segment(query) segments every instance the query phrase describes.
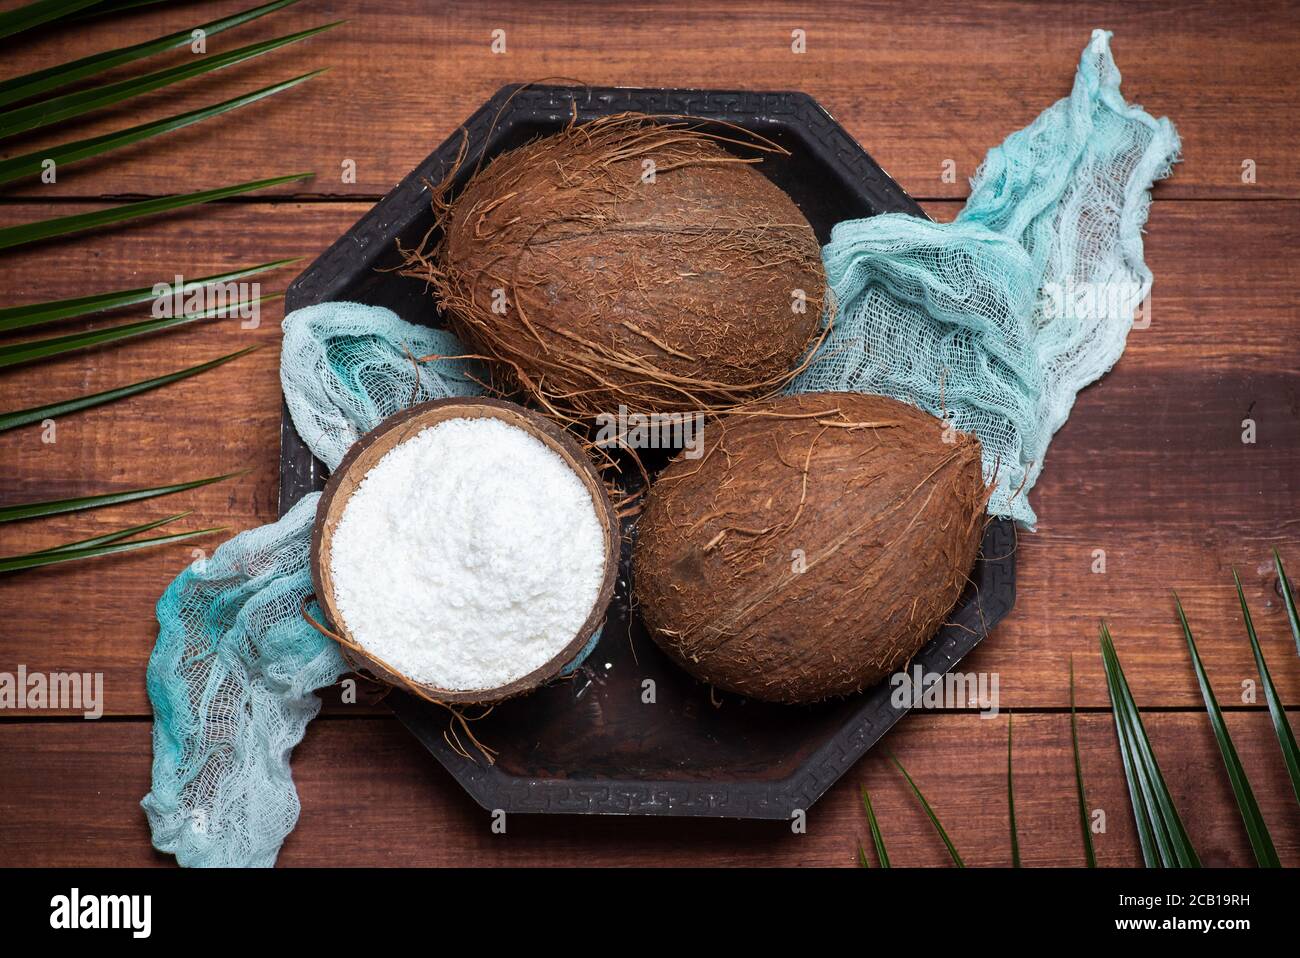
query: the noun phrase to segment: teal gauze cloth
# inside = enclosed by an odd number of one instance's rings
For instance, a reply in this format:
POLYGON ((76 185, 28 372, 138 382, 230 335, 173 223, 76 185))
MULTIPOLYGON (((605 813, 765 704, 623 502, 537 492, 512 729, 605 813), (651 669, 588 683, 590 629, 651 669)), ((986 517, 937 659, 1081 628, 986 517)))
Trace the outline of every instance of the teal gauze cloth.
MULTIPOLYGON (((795 391, 852 390, 889 395, 931 411, 981 438, 986 476, 997 483, 989 511, 1034 524, 1028 497, 1052 435, 1068 416, 1076 392, 1114 365, 1151 283, 1140 241, 1153 181, 1169 174, 1180 147, 1172 125, 1123 102, 1106 32, 1096 30, 1081 60, 1072 93, 989 153, 973 181, 970 201, 951 225, 896 214, 840 223, 823 252, 834 308, 828 337, 791 388, 795 391)), ((158 602, 159 637, 148 666, 147 684, 154 711, 152 789, 142 801, 157 849, 175 854, 181 865, 270 866, 297 820, 299 804, 289 767, 289 755, 320 707, 314 691, 334 682, 346 668, 335 646, 303 621, 300 604, 311 594, 308 553, 317 495, 301 500, 278 522, 240 534, 182 572, 158 602)), ((459 356, 463 351, 449 334, 405 323, 388 310, 351 303, 331 303, 296 311, 285 318, 280 379, 295 427, 316 456, 333 469, 358 436, 410 403, 478 393, 477 377, 465 361, 442 358, 416 369, 409 356, 459 356)))
MULTIPOLYGON (((347 670, 335 644, 313 629, 302 617, 302 601, 313 593, 309 564, 310 538, 319 492, 301 499, 280 521, 239 534, 177 577, 158 601, 159 635, 148 665, 147 686, 154 711, 152 788, 143 801, 155 846, 191 866, 270 866, 297 820, 300 806, 289 768, 290 753, 321 706, 315 690, 332 684, 347 670)), ((480 392, 466 362, 442 358, 416 368, 410 356, 459 356, 464 351, 450 334, 405 323, 387 309, 351 303, 329 303, 295 311, 285 318, 280 378, 295 427, 316 456, 333 470, 356 438, 408 404, 480 392)), ((309 608, 319 622, 319 607, 309 608)))
POLYGON ((1169 174, 1180 150, 1173 124, 1124 102, 1107 32, 1096 30, 1083 54, 1071 93, 989 152, 973 179, 970 200, 952 223, 940 224, 900 213, 838 223, 823 254, 834 312, 829 333, 809 365, 790 387, 795 392, 847 390, 887 395, 923 408, 980 438, 986 479, 997 482, 988 510, 1032 527, 1037 521, 1027 496, 1040 472, 1051 436, 1067 419, 1077 392, 1106 372, 1120 357, 1135 315, 1150 291, 1153 276, 1144 263, 1142 236, 1153 182, 1169 174))

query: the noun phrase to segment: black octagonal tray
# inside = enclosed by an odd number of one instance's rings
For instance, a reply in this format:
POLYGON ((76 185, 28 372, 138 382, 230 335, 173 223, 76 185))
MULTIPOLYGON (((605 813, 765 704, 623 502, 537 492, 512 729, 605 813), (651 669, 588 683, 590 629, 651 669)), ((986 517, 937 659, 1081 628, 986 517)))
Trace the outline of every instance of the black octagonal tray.
MULTIPOLYGON (((448 744, 446 711, 395 691, 385 699, 402 722, 485 809, 515 812, 679 815, 782 819, 810 806, 908 710, 891 705, 891 688, 884 684, 850 698, 808 707, 778 706, 715 693, 674 666, 654 645, 629 607, 630 544, 600 643, 575 678, 499 706, 474 728, 476 736, 499 752, 495 765, 463 758, 448 744)), ((766 157, 758 167, 794 198, 824 244, 835 222, 887 212, 925 215, 816 101, 804 94, 551 86, 504 87, 465 123, 469 150, 457 188, 483 154, 488 157, 560 128, 576 109, 580 121, 622 111, 694 116, 736 123, 783 144, 791 155, 766 157)), ((438 183, 453 166, 461 140, 459 130, 297 278, 286 294, 287 309, 342 299, 389 307, 408 322, 438 325, 441 321, 422 283, 378 270, 396 263, 395 240, 410 247, 428 230, 432 219, 426 181, 438 183)), ((946 674, 1014 604, 1015 540, 1010 521, 990 522, 970 585, 944 629, 912 661, 929 673, 946 674)), ((282 420, 280 512, 325 483, 325 470, 300 441, 286 410, 282 420)))

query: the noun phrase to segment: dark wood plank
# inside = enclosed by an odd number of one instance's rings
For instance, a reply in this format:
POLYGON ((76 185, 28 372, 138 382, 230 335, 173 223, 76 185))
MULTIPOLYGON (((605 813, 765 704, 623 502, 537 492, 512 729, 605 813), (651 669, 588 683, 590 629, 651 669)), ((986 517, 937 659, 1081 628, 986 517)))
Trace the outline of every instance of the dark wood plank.
MULTIPOLYGON (((348 25, 308 42, 21 142, 24 151, 212 103, 328 64, 333 70, 311 84, 230 116, 123 152, 124 161, 68 167, 55 185, 27 187, 28 195, 156 194, 306 169, 319 174, 307 190, 315 194, 377 196, 385 192, 503 84, 561 76, 596 84, 806 91, 814 96, 916 197, 961 196, 985 152, 1068 92, 1081 51, 1098 24, 1112 30, 1126 97, 1174 120, 1183 136, 1186 157, 1162 196, 1300 197, 1300 161, 1295 152, 1300 25, 1285 0, 1253 4, 1180 6, 1114 2, 1085 4, 947 0, 907 7, 884 2, 752 3, 724 0, 698 4, 644 2, 631 13, 625 5, 588 2, 541 6, 517 0, 457 0, 431 7, 419 0, 318 0, 210 40, 211 53, 346 16, 348 25), (492 31, 505 30, 506 53, 491 53, 492 31), (806 53, 792 53, 792 30, 806 31, 806 53), (356 161, 356 183, 342 182, 343 160, 356 161), (1242 163, 1256 163, 1257 183, 1242 183, 1242 163), (947 160, 956 164, 952 183, 942 177, 947 160)), ((156 8, 26 40, 6 56, 6 74, 35 69, 92 51, 132 43, 251 5, 245 0, 156 8)), ((185 62, 187 49, 157 62, 185 62)))
MULTIPOLYGON (((1139 703, 1171 711, 1146 717, 1166 775, 1207 864, 1251 863, 1172 612, 1171 587, 1182 595, 1221 702, 1236 705, 1255 674, 1230 582, 1239 569, 1283 697, 1300 705, 1300 676, 1267 554, 1276 545, 1300 570, 1300 414, 1294 297, 1295 203, 1168 203, 1168 199, 1300 199, 1295 110, 1300 23, 1282 0, 1242 6, 1093 3, 938 2, 906 10, 880 2, 667 4, 543 6, 517 2, 315 1, 210 42, 219 51, 345 15, 347 27, 260 60, 7 145, 6 156, 190 109, 327 64, 334 69, 305 88, 105 160, 61 169, 57 184, 20 187, 0 209, 0 225, 90 208, 54 199, 163 194, 299 170, 318 172, 311 184, 273 191, 280 201, 232 203, 55 247, 5 254, 4 305, 168 279, 179 264, 190 277, 278 256, 315 255, 504 83, 561 76, 592 83, 805 90, 818 98, 915 197, 957 199, 986 150, 1065 93, 1092 26, 1112 28, 1126 96, 1179 125, 1186 159, 1159 188, 1146 243, 1156 280, 1150 329, 1133 332, 1125 358, 1101 384, 1085 391, 1055 444, 1034 498, 1043 523, 1021 539, 1017 610, 962 667, 998 673, 1003 707, 1059 709, 1067 703, 1067 656, 1075 654, 1081 704, 1106 706, 1095 635, 1098 617, 1109 618, 1139 703), (791 30, 807 31, 808 53, 790 53, 791 30), (490 53, 491 30, 506 30, 508 53, 490 53), (1257 421, 1258 442, 1241 443, 1241 419, 1257 421), (1258 183, 1242 183, 1243 161, 1257 163, 1258 183), (356 161, 356 183, 340 180, 345 159, 356 161), (1090 571, 1098 548, 1108 557, 1104 575, 1090 571), (956 182, 940 177, 947 159, 956 162, 956 182)), ((487 817, 399 727, 371 705, 332 704, 310 730, 294 764, 305 812, 281 859, 284 864, 851 864, 866 833, 857 788, 869 784, 896 864, 944 864, 944 851, 898 777, 875 751, 813 809, 805 837, 773 823, 512 817, 506 837, 490 834, 487 817)), ((22 552, 193 507, 192 523, 246 529, 274 519, 278 441, 278 304, 254 331, 223 322, 0 376, 0 410, 30 405, 160 374, 257 342, 266 349, 199 380, 60 421, 53 446, 31 428, 0 436, 0 502, 124 488, 251 467, 247 478, 152 503, 0 528, 0 553, 22 552)), ((167 864, 151 850, 138 800, 149 787, 148 721, 28 721, 0 712, 0 842, 11 865, 167 864)), ((155 599, 192 554, 183 547, 0 579, 0 669, 104 671, 109 714, 147 716, 143 669, 155 638, 155 599)), ((1006 864, 1005 719, 935 713, 910 717, 883 744, 906 762, 971 864, 1006 864)), ((1080 864, 1067 714, 1015 717, 1021 848, 1027 864, 1080 864)), ((167 5, 24 39, 5 59, 6 76, 148 37, 252 5, 252 0, 167 5)), ((1228 719, 1286 865, 1300 864, 1300 828, 1267 716, 1256 707, 1228 719)), ((1090 797, 1109 817, 1097 849, 1104 865, 1139 862, 1109 715, 1099 710, 1081 719, 1090 797)), ((929 203, 930 215, 949 220, 959 203, 929 203)), ((149 66, 188 60, 180 51, 149 66)), ((292 270, 263 284, 282 288, 292 270)))
MULTIPOLYGON (((1240 572, 1278 683, 1288 703, 1300 703, 1300 677, 1269 562, 1274 545, 1300 570, 1300 526, 1297 522, 1300 434, 1294 344, 1300 333, 1288 263, 1300 252, 1293 204, 1162 202, 1156 203, 1147 237, 1149 261, 1157 276, 1150 329, 1133 332, 1128 351, 1113 372, 1081 395, 1070 420, 1054 442, 1034 500, 1043 523, 1020 537, 1019 593, 1015 612, 962 667, 999 673, 1003 704, 1016 707, 1062 707, 1068 702, 1067 655, 1076 653, 1081 704, 1107 704, 1095 637, 1100 616, 1109 618, 1140 703, 1151 706, 1199 706, 1200 700, 1173 613, 1170 589, 1180 590, 1221 700, 1236 703, 1255 671, 1232 589, 1231 566, 1240 572), (1258 443, 1242 445, 1240 423, 1249 414, 1259 422, 1258 443), (1091 573, 1094 549, 1106 550, 1106 574, 1091 573)), ((14 465, 0 476, 0 502, 128 488, 251 468, 249 476, 168 499, 0 528, 0 552, 20 553, 194 507, 190 528, 226 524, 239 531, 275 519, 279 422, 278 304, 271 304, 255 331, 227 321, 16 371, 0 376, 0 408, 19 407, 141 379, 260 342, 260 352, 198 379, 60 421, 55 445, 43 444, 36 426, 0 435, 0 456, 14 465)), ((153 604, 191 555, 188 545, 0 579, 7 628, 0 630, 0 665, 26 663, 31 669, 104 671, 111 713, 148 714, 143 671, 156 634, 153 604)), ((110 286, 153 283, 181 265, 190 277, 278 256, 313 255, 362 214, 365 204, 222 204, 194 217, 175 217, 86 239, 51 273, 44 251, 17 252, 6 277, 13 302, 72 295, 110 286)), ((0 224, 67 210, 58 204, 0 207, 0 224)), ((931 204, 930 211, 943 219, 956 204, 931 204)), ((288 272, 265 282, 267 292, 286 284, 288 272)))
MULTIPOLYGON (((891 857, 896 865, 943 865, 945 850, 883 752, 890 749, 905 763, 969 865, 1004 865, 1010 863, 1005 780, 1006 716, 990 721, 967 715, 911 717, 809 812, 807 834, 797 835, 785 823, 671 819, 510 816, 505 835, 492 834, 488 816, 391 720, 318 719, 293 758, 302 806, 300 823, 283 848, 280 864, 320 866, 498 864, 525 865, 853 865, 859 841, 871 844, 859 797, 862 785, 869 786, 891 857)), ((0 723, 0 843, 9 865, 155 865, 171 859, 152 850, 139 800, 149 788, 149 736, 146 722, 110 723, 0 723)), ((1015 782, 1022 857, 1027 866, 1083 864, 1067 714, 1015 716, 1015 782)), ((1191 835, 1206 864, 1245 865, 1253 863, 1205 718, 1188 714, 1158 714, 1146 720, 1164 772, 1191 835)), ((1105 812, 1106 832, 1094 838, 1102 865, 1140 864, 1110 716, 1095 712, 1080 719, 1089 806, 1105 812)), ((1266 715, 1237 712, 1228 721, 1284 865, 1300 865, 1300 824, 1266 715)))

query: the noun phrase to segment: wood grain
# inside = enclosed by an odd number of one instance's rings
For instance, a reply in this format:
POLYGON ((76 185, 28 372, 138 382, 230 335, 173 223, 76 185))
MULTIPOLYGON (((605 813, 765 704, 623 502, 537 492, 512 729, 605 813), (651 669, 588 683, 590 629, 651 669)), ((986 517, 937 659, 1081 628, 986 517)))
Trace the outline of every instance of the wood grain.
MULTIPOLYGON (((515 815, 508 818, 504 835, 492 834, 490 819, 392 719, 320 719, 294 754, 294 775, 302 802, 301 818, 278 859, 284 866, 447 865, 853 865, 859 841, 871 846, 859 791, 867 785, 894 865, 946 865, 944 848, 884 752, 896 753, 927 797, 968 865, 1006 865, 1010 862, 1006 790, 1006 715, 990 720, 952 714, 911 716, 808 813, 807 835, 779 822, 515 815)), ((171 859, 152 850, 140 800, 149 788, 149 737, 145 723, 0 723, 0 837, 8 866, 166 865, 171 859)), ((1083 859, 1067 714, 1040 714, 1014 716, 1016 809, 1023 864, 1038 866, 1082 865, 1083 859)), ((1206 865, 1247 865, 1253 862, 1205 717, 1168 712, 1146 717, 1147 727, 1177 806, 1206 865)), ((1093 712, 1080 718, 1082 759, 1090 809, 1104 812, 1105 832, 1094 837, 1100 865, 1141 864, 1110 716, 1093 712)), ((1267 716, 1253 712, 1230 715, 1229 726, 1284 865, 1300 865, 1300 824, 1267 716)))
MULTIPOLYGON (((418 0, 360 4, 346 0, 315 0, 209 39, 208 52, 223 51, 309 26, 349 17, 345 26, 289 48, 19 142, 22 152, 198 107, 327 65, 332 72, 264 103, 123 152, 120 160, 66 167, 55 185, 26 187, 28 195, 157 194, 309 169, 319 174, 304 190, 315 195, 381 196, 503 84, 561 76, 593 84, 807 91, 815 97, 917 198, 961 196, 984 153, 1068 91, 1082 50, 1095 26, 1110 28, 1127 98, 1175 121, 1183 139, 1185 159, 1159 196, 1300 197, 1300 159, 1295 150, 1300 35, 1293 9, 1284 0, 1223 6, 1213 4, 1049 3, 957 0, 911 5, 843 0, 818 3, 575 3, 457 0, 432 7, 418 0), (792 30, 805 31, 806 53, 792 53, 792 30), (505 30, 506 52, 491 53, 493 30, 505 30), (356 183, 342 182, 342 162, 356 161, 356 183), (1257 183, 1242 183, 1243 162, 1255 161, 1257 183), (950 183, 943 178, 945 160, 954 164, 950 183)), ((251 5, 242 0, 149 9, 24 42, 6 57, 6 73, 30 70, 95 50, 147 39, 251 5)), ((156 61, 160 66, 192 59, 188 48, 156 61)))
MULTIPOLYGON (((5 145, 8 156, 208 104, 328 64, 332 71, 291 92, 166 138, 59 171, 56 184, 19 186, 0 201, 0 226, 69 213, 127 197, 166 194, 301 170, 317 172, 312 182, 59 244, 4 253, 0 300, 7 305, 169 280, 177 266, 190 278, 278 257, 317 255, 504 83, 557 76, 597 84, 803 90, 815 96, 936 219, 951 219, 984 152, 1065 93, 1092 27, 1111 28, 1126 97, 1176 122, 1185 159, 1156 189, 1145 253, 1156 278, 1149 329, 1135 330, 1117 368, 1081 395, 1032 496, 1042 524, 1020 537, 1017 608, 961 668, 998 673, 1002 709, 1031 710, 1015 716, 1017 813, 1026 864, 1081 864, 1069 738, 1067 669, 1073 654, 1077 676, 1088 786, 1109 827, 1096 841, 1102 864, 1137 864, 1138 856, 1096 648, 1097 619, 1106 617, 1187 826, 1208 864, 1251 863, 1174 616, 1170 589, 1179 589, 1234 736, 1285 864, 1300 865, 1300 824, 1266 713, 1248 695, 1256 678, 1230 579, 1239 570, 1276 680, 1291 707, 1300 706, 1300 673, 1268 555, 1277 546, 1300 573, 1300 317, 1295 300, 1300 188, 1296 109, 1300 21, 1289 4, 1038 3, 968 0, 899 7, 885 2, 638 4, 315 0, 209 41, 211 53, 345 16, 347 26, 261 59, 5 145), (507 53, 490 53, 494 29, 506 31, 507 53), (791 53, 794 29, 806 31, 807 54, 791 53), (1242 420, 1255 420, 1258 441, 1242 443, 1242 420), (342 182, 343 161, 356 161, 356 182, 342 182), (1257 183, 1242 182, 1244 161, 1255 163, 1257 183)), ((1005 797, 1006 716, 986 721, 969 712, 911 715, 812 810, 804 837, 777 823, 512 817, 506 837, 490 834, 487 817, 362 688, 362 705, 341 705, 335 690, 294 758, 304 812, 281 857, 282 864, 852 864, 866 830, 857 790, 869 785, 895 864, 945 864, 943 849, 883 754, 896 752, 921 785, 970 865, 1009 861, 1005 797)), ((53 445, 34 426, 0 435, 0 503, 122 489, 249 468, 248 476, 163 500, 0 528, 0 554, 22 552, 193 508, 187 527, 221 524, 242 531, 275 518, 279 419, 279 304, 266 305, 256 330, 221 321, 0 375, 0 409, 21 408, 169 372, 256 343, 261 351, 197 379, 59 421, 53 445)), ((138 802, 149 786, 150 740, 144 669, 157 632, 152 608, 168 582, 210 540, 0 579, 0 669, 103 671, 109 722, 0 712, 0 848, 10 865, 158 864, 138 802)), ((157 5, 59 32, 43 31, 5 51, 6 76, 150 37, 251 6, 251 0, 157 5)), ((266 292, 284 288, 293 269, 262 279, 266 292)), ((181 50, 148 66, 186 62, 181 50)))
MULTIPOLYGON (((1300 253, 1296 202, 1255 204, 1161 201, 1154 205, 1147 236, 1148 260, 1157 277, 1149 328, 1132 332, 1127 352, 1109 376, 1083 392, 1067 425, 1055 439, 1033 499, 1042 520, 1038 532, 1020 535, 1017 609, 962 667, 999 673, 1004 704, 1016 708, 1065 706, 1068 656, 1075 653, 1081 704, 1107 704, 1096 639, 1098 618, 1108 618, 1141 705, 1198 706, 1200 699, 1173 612, 1170 589, 1179 589, 1221 700, 1239 703, 1254 666, 1232 588, 1231 567, 1240 572, 1277 682, 1289 704, 1300 703, 1300 673, 1284 619, 1269 550, 1276 546, 1300 570, 1300 370, 1294 359, 1300 332, 1291 264, 1300 253), (1256 444, 1241 443, 1241 420, 1249 415, 1259 424, 1256 444), (1106 574, 1092 573, 1097 548, 1106 551, 1106 574)), ((263 350, 197 379, 59 421, 56 444, 43 444, 38 426, 0 435, 0 457, 17 465, 0 476, 0 502, 131 488, 252 468, 250 475, 172 498, 0 528, 0 551, 16 553, 195 508, 189 529, 222 524, 241 531, 275 519, 279 416, 278 352, 280 305, 268 304, 256 330, 226 320, 8 373, 0 381, 0 408, 20 407, 147 377, 259 343, 263 350)), ((10 611, 0 632, 0 664, 104 672, 112 714, 149 714, 142 673, 156 634, 153 603, 196 548, 212 548, 223 536, 162 550, 0 579, 0 604, 10 611)), ((44 268, 41 251, 16 252, 8 279, 12 302, 71 295, 112 285, 149 285, 179 262, 190 277, 277 257, 312 254, 345 230, 367 207, 356 203, 226 203, 192 217, 174 217, 85 239, 57 272, 44 268)), ((0 206, 0 224, 57 213, 68 204, 0 206)), ((291 269, 265 282, 266 292, 284 287, 291 269)), ((951 216, 955 203, 930 204, 936 218, 951 216)))

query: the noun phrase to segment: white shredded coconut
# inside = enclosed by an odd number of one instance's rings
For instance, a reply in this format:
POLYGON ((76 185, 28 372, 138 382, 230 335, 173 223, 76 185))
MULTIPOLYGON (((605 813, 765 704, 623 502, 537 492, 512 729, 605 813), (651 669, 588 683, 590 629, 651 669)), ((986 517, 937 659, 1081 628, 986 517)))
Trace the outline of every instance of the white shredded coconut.
POLYGON ((356 642, 407 677, 448 691, 494 689, 524 676, 554 658, 578 633, 597 599, 604 573, 604 539, 592 496, 574 470, 554 451, 525 431, 494 418, 458 419, 439 422, 393 448, 369 471, 347 502, 333 536, 330 560, 336 606, 356 642))

